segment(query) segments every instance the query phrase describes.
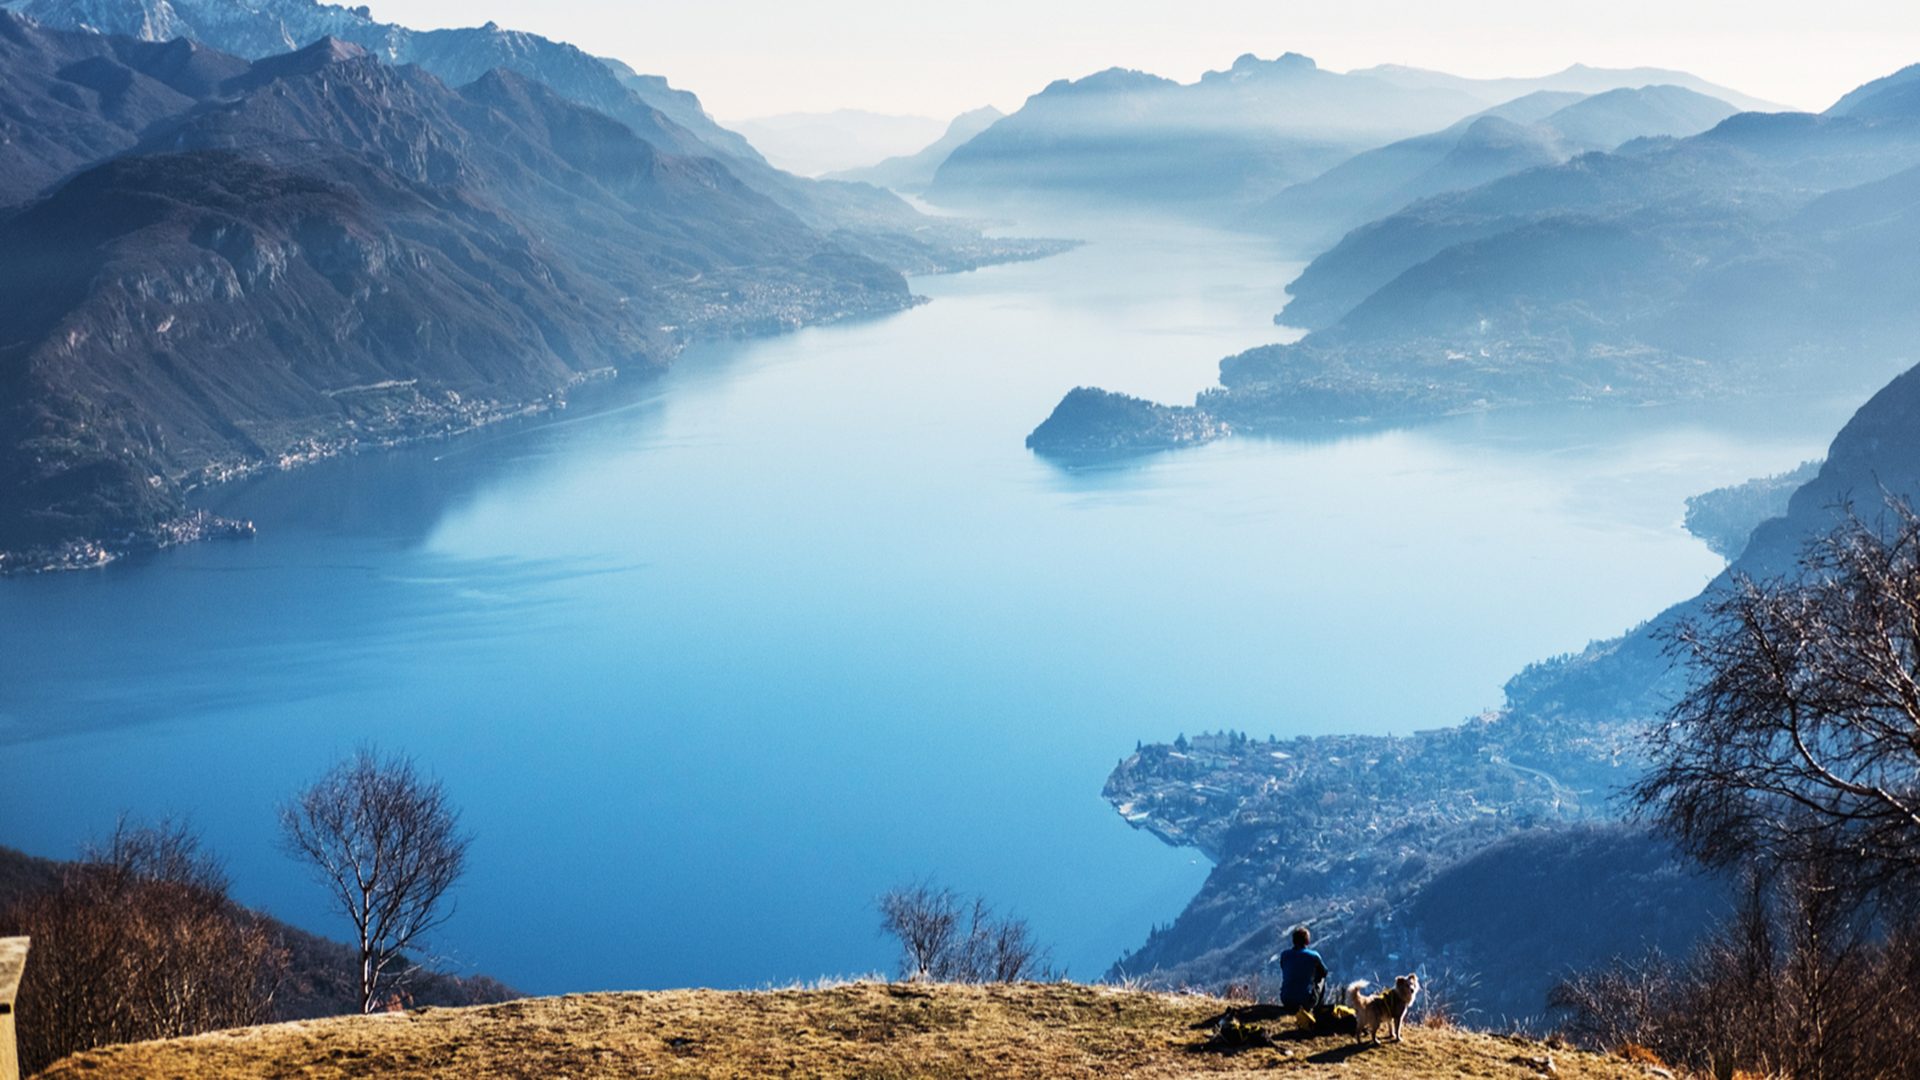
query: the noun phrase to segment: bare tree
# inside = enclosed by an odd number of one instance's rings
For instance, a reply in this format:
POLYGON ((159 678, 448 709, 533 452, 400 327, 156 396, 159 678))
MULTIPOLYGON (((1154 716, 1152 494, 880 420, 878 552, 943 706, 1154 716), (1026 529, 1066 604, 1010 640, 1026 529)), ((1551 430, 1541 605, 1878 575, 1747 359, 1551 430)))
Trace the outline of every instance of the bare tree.
POLYGON ((1047 960, 1049 951, 1039 946, 1032 936, 1030 927, 1025 919, 1009 916, 994 918, 989 914, 987 920, 986 945, 980 952, 976 967, 981 981, 1007 983, 1047 977, 1052 973, 1047 960))
POLYGON ((878 902, 884 932, 896 938, 900 944, 899 972, 903 977, 922 981, 939 979, 953 950, 960 922, 960 900, 953 890, 923 881, 890 890, 878 902))
POLYGON ((1890 933, 1875 933, 1872 919, 1815 864, 1795 864, 1779 877, 1749 876, 1746 895, 1732 918, 1682 962, 1656 954, 1572 975, 1553 990, 1548 1001, 1566 1023, 1563 1033, 1577 1042, 1610 1052, 1643 1046, 1668 1063, 1710 1076, 1757 1075, 1813 1080, 1830 1077, 1920 1076, 1920 1027, 1908 1002, 1920 955, 1909 922, 1894 922, 1890 933))
POLYGON ((981 896, 968 900, 949 888, 936 886, 928 880, 890 890, 878 900, 883 931, 900 941, 899 973, 914 981, 986 983, 1019 981, 1046 977, 1051 973, 1047 962, 1048 952, 1036 943, 1024 918, 998 916, 981 896))
POLYGON ((353 925, 359 958, 360 1010, 371 1013, 380 1000, 379 993, 411 972, 403 957, 453 914, 448 892, 463 873, 470 837, 461 832, 457 815, 439 782, 422 779, 410 757, 380 757, 372 748, 363 748, 335 766, 280 810, 285 850, 310 865, 335 906, 353 925))
POLYGON ((1654 767, 1634 790, 1638 805, 1696 855, 1717 866, 1755 858, 1769 863, 1819 864, 1869 892, 1920 884, 1920 516, 1897 500, 1877 527, 1854 516, 1803 551, 1797 576, 1767 582, 1738 578, 1712 600, 1701 617, 1680 626, 1669 644, 1693 666, 1694 682, 1651 737, 1654 767))
POLYGON ((0 915, 0 932, 27 934, 35 939, 32 962, 27 965, 20 996, 22 1063, 29 1074, 67 1054, 103 1044, 187 1035, 271 1020, 276 992, 287 971, 288 955, 264 919, 229 901, 225 874, 186 826, 170 822, 141 827, 123 819, 106 842, 91 849, 82 861, 63 869, 54 885, 21 898, 0 915))

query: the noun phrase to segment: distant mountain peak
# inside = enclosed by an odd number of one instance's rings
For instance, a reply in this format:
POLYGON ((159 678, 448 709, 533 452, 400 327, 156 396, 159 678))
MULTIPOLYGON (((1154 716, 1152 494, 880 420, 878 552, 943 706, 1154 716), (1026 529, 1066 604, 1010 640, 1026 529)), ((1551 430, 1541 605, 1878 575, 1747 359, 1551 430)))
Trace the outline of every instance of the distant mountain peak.
POLYGON ((326 68, 369 58, 371 54, 361 46, 330 36, 323 36, 304 48, 283 55, 266 58, 255 63, 245 80, 250 85, 257 85, 280 79, 316 73, 326 68))
POLYGON ((1172 80, 1140 70, 1115 66, 1088 75, 1076 80, 1064 79, 1055 80, 1042 90, 1038 97, 1080 94, 1121 93, 1173 87, 1179 85, 1172 80))
POLYGON ((1254 53, 1245 53, 1236 58, 1225 72, 1209 71, 1201 76, 1201 84, 1216 83, 1220 81, 1243 82, 1254 80, 1286 80, 1314 74, 1319 70, 1317 63, 1311 58, 1297 52, 1285 52, 1271 60, 1263 59, 1254 53))
POLYGON ((1296 52, 1288 51, 1270 61, 1264 60, 1252 53, 1243 54, 1235 59, 1229 70, 1234 73, 1254 73, 1264 71, 1310 71, 1317 70, 1317 63, 1311 58, 1296 52))
POLYGON ((368 50, 360 46, 327 34, 304 48, 291 55, 309 57, 309 62, 326 63, 333 63, 365 57, 369 55, 368 50))

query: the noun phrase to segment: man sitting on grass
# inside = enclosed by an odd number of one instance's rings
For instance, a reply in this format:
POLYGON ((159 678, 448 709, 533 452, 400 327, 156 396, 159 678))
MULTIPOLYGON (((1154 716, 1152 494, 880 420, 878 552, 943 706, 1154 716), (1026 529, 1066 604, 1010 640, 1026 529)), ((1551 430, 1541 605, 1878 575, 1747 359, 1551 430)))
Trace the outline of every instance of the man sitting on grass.
POLYGON ((1292 947, 1281 954, 1279 960, 1282 976, 1280 1004, 1287 1009, 1311 1009, 1321 1004, 1328 970, 1320 954, 1308 947, 1311 941, 1310 931, 1304 926, 1298 926, 1291 933, 1292 947))

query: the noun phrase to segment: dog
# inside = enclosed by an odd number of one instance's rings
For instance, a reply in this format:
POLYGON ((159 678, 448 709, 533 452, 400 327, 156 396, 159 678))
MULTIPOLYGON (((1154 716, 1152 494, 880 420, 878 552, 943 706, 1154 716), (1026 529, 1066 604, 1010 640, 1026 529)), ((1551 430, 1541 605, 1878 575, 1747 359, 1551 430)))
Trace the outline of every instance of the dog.
POLYGON ((1392 1042, 1400 1043, 1403 1022, 1419 992, 1419 981, 1416 973, 1396 978, 1394 987, 1371 996, 1363 995, 1363 988, 1368 985, 1366 980, 1355 981, 1346 987, 1346 998, 1355 1015, 1356 1023, 1355 1040, 1370 1038, 1374 1044, 1380 1043, 1379 1030, 1383 1025, 1389 1028, 1392 1042))

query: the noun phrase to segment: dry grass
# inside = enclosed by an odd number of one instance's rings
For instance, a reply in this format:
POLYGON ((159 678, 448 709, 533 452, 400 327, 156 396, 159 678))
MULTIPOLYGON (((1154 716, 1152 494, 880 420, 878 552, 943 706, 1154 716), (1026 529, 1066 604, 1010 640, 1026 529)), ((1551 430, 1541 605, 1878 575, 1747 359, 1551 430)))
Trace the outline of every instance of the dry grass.
MULTIPOLYGON (((1537 1077, 1549 1051, 1540 1044, 1467 1032, 1411 1027, 1404 1044, 1356 1048, 1347 1037, 1283 1038, 1279 1046, 1224 1056, 1197 1050, 1205 1037, 1188 1026, 1222 1009, 1222 1000, 1059 983, 980 987, 862 983, 826 989, 749 992, 684 991, 566 996, 460 1009, 423 1009, 404 1014, 294 1022, 159 1042, 105 1048, 68 1058, 41 1075, 50 1078, 330 1078, 339 1077, 474 1078, 481 1077, 838 1078, 868 1080, 1013 1077, 1115 1080, 1127 1078, 1283 1076, 1372 1078, 1537 1077)), ((1567 1079, 1645 1077, 1642 1067, 1562 1049, 1551 1053, 1558 1077, 1567 1079)))

